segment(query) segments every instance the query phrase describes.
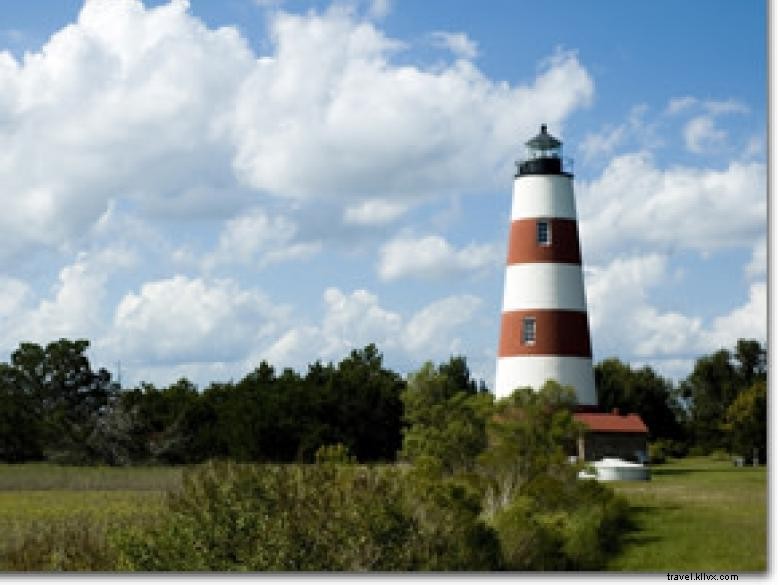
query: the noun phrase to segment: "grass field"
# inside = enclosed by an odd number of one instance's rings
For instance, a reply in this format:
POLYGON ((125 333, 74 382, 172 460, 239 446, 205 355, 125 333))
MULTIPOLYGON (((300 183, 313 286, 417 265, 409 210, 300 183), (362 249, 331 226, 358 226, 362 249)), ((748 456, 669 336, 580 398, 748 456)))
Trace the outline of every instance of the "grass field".
MULTIPOLYGON (((675 572, 699 571, 720 572, 766 571, 767 521, 766 468, 734 468, 727 462, 701 458, 689 458, 654 467, 652 482, 617 482, 611 485, 628 499, 632 507, 637 529, 626 537, 621 551, 607 566, 610 571, 675 572)), ((112 526, 152 522, 162 509, 165 490, 177 488, 181 479, 181 468, 132 468, 70 467, 42 464, 0 465, 0 560, 8 552, 18 549, 25 541, 49 534, 65 548, 74 534, 85 539, 103 539, 112 526)), ((38 560, 32 559, 30 567, 35 567, 38 560)), ((0 570, 9 568, 0 562, 0 570)), ((55 562, 49 562, 48 567, 57 566, 55 562)))
POLYGON ((638 530, 629 535, 621 553, 608 564, 608 570, 655 572, 677 571, 722 572, 765 571, 767 567, 767 485, 765 468, 736 468, 726 461, 716 461, 705 458, 689 458, 653 467, 653 479, 649 482, 623 482, 612 484, 616 490, 627 497, 632 506, 638 530))
POLYGON ((140 525, 154 520, 162 508, 165 491, 180 485, 181 469, 172 467, 126 468, 86 467, 72 467, 44 464, 26 464, 22 465, 0 465, 0 570, 7 569, 2 560, 4 556, 32 539, 48 537, 48 541, 66 547, 68 539, 76 537, 101 540, 112 526, 134 524, 140 525))

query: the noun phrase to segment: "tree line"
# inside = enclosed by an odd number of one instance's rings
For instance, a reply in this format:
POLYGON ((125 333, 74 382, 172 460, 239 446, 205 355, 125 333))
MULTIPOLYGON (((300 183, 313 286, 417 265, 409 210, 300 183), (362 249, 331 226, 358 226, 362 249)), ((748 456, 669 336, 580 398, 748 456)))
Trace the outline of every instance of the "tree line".
MULTIPOLYGON (((386 367, 380 350, 373 344, 352 352, 336 364, 314 362, 303 375, 287 368, 278 372, 264 361, 238 381, 212 383, 201 390, 184 378, 164 388, 147 383, 122 390, 104 367, 94 371, 86 355, 89 341, 61 339, 44 346, 22 342, 8 363, 0 363, 0 461, 17 462, 40 460, 75 464, 196 463, 220 457, 245 462, 312 462, 320 446, 341 445, 360 462, 393 461, 425 444, 448 466, 484 447, 474 425, 479 412, 488 412, 495 402, 484 382, 473 380, 465 358, 456 356, 437 366, 428 363, 408 378, 386 367), (429 384, 436 400, 427 394, 408 394, 411 383, 429 384)), ((600 409, 639 413, 648 426, 656 453, 674 455, 721 450, 750 457, 757 448, 763 461, 766 453, 766 349, 757 341, 740 339, 733 350, 724 349, 697 359, 692 373, 676 385, 648 367, 635 368, 612 357, 594 366, 600 409)))

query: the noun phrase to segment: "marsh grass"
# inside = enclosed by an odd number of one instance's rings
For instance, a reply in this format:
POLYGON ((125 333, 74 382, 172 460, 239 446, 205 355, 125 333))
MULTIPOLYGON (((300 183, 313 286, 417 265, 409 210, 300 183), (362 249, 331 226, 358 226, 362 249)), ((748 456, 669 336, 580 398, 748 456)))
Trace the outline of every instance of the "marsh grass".
POLYGON ((73 467, 44 464, 0 465, 0 570, 27 571, 49 571, 112 570, 113 556, 108 537, 112 531, 130 526, 142 527, 154 523, 164 508, 165 491, 179 489, 182 470, 178 468, 131 468, 73 467))
POLYGON ((180 486, 183 467, 141 467, 69 466, 44 463, 28 463, 26 464, 0 464, 0 491, 63 490, 94 490, 105 491, 109 490, 132 491, 163 491, 176 489, 180 486))
POLYGON ((765 571, 767 567, 767 501, 765 468, 735 468, 729 462, 700 457, 675 461, 653 467, 653 479, 649 482, 622 482, 612 486, 629 500, 637 529, 625 539, 622 551, 610 561, 607 569, 626 571, 689 571, 714 572, 765 571))

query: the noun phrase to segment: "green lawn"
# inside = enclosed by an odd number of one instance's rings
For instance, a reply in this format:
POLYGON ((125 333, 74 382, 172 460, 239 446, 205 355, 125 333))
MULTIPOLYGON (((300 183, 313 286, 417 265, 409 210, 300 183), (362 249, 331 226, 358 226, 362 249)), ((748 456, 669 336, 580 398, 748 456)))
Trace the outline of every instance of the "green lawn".
POLYGON ((653 572, 686 571, 715 572, 765 571, 767 567, 767 485, 765 468, 735 468, 729 462, 700 458, 688 458, 653 467, 653 479, 648 482, 623 482, 611 484, 620 493, 627 497, 633 509, 637 529, 626 538, 624 547, 608 566, 608 570, 653 572))

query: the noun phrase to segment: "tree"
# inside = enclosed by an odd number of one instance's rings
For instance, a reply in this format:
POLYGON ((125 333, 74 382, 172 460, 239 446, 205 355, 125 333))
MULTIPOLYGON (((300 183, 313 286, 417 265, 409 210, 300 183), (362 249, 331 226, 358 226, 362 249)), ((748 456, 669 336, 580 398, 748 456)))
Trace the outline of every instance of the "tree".
POLYGON ((30 397, 35 402, 35 413, 41 423, 44 447, 48 457, 69 461, 80 461, 90 458, 87 443, 101 409, 105 407, 111 394, 118 389, 112 384, 110 374, 104 369, 93 372, 85 353, 90 343, 86 340, 61 340, 50 343, 44 348, 36 344, 24 343, 12 354, 11 363, 17 374, 15 378, 21 392, 30 397))
POLYGON ((492 409, 492 395, 485 393, 477 393, 476 388, 459 376, 455 378, 466 383, 454 384, 446 365, 437 370, 431 362, 426 362, 418 371, 410 376, 407 387, 402 394, 404 409, 404 421, 407 425, 404 434, 401 457, 409 461, 421 456, 434 457, 449 472, 473 469, 476 458, 487 445, 486 423, 492 409))
POLYGON ((383 355, 373 343, 360 350, 353 350, 350 355, 339 363, 337 369, 325 378, 325 392, 321 395, 324 403, 321 407, 327 409, 331 415, 323 418, 329 421, 333 431, 331 436, 346 445, 359 461, 393 460, 401 444, 401 425, 402 411, 401 392, 406 386, 398 374, 383 367, 383 355))
POLYGON ((767 426, 767 389, 766 380, 757 380, 748 388, 742 391, 729 406, 726 410, 724 417, 725 421, 724 428, 731 441, 731 451, 747 458, 753 456, 754 449, 758 450, 759 460, 766 461, 767 426))
POLYGON ((662 438, 678 440, 682 438, 682 429, 676 411, 680 408, 676 403, 673 385, 669 381, 662 378, 648 366, 635 370, 614 357, 603 361, 596 365, 594 370, 599 406, 606 411, 616 408, 625 413, 633 412, 639 414, 648 427, 651 440, 662 438))
POLYGON ((577 400, 573 388, 561 385, 551 379, 537 391, 530 388, 520 388, 497 403, 488 428, 489 445, 480 458, 480 463, 486 468, 491 479, 487 497, 489 515, 506 505, 514 496, 519 488, 542 474, 564 475, 573 480, 574 469, 567 461, 567 450, 571 451, 582 428, 574 419, 572 413, 577 400))
POLYGON ((690 402, 690 425, 694 443, 706 451, 718 448, 730 448, 730 438, 724 431, 724 427, 726 411, 739 395, 756 381, 766 379, 766 352, 757 341, 740 339, 734 352, 724 349, 698 359, 692 372, 681 386, 681 393, 690 402))
POLYGON ((754 340, 739 339, 736 346, 735 357, 738 363, 738 374, 740 378, 741 385, 746 387, 752 385, 755 380, 760 379, 766 380, 766 349, 762 347, 758 341, 754 340))
POLYGON ((36 402, 30 394, 24 391, 24 387, 19 381, 19 372, 3 362, 0 366, 0 461, 16 463, 43 458, 43 436, 39 418, 36 415, 36 402))

